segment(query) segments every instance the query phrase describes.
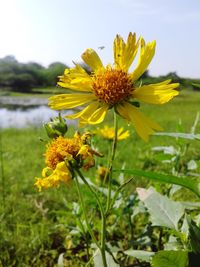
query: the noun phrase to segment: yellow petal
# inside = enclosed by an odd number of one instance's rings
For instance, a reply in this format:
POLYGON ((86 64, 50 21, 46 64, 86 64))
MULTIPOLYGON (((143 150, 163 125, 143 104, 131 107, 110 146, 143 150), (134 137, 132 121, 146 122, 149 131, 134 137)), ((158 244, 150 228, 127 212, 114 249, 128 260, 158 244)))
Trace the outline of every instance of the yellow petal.
POLYGON ((146 46, 144 39, 141 39, 141 49, 139 59, 136 67, 134 71, 130 74, 132 80, 134 81, 138 79, 145 71, 150 63, 155 53, 156 41, 148 42, 146 46))
POLYGON ((123 126, 122 128, 121 126, 118 130, 117 134, 118 136, 122 134, 124 130, 123 126))
POLYGON ((96 72, 97 71, 100 69, 104 68, 101 60, 96 52, 92 49, 88 49, 82 54, 82 58, 86 64, 90 67, 91 67, 92 71, 96 72))
POLYGON ((154 86, 157 86, 169 84, 172 80, 170 79, 166 80, 165 80, 161 82, 154 84, 154 86))
POLYGON ((79 123, 79 127, 83 127, 88 124, 88 121, 81 117, 80 118, 79 123))
POLYGON ((118 130, 118 134, 117 139, 120 140, 127 139, 130 135, 128 130, 124 132, 121 132, 123 131, 123 127, 122 130, 120 133, 118 130))
POLYGON ((90 104, 82 110, 79 112, 71 115, 67 115, 64 117, 71 119, 75 119, 80 117, 84 118, 85 116, 86 120, 92 115, 90 114, 92 114, 97 110, 99 106, 99 102, 96 101, 90 104))
POLYGON ((57 164, 55 171, 56 175, 58 176, 60 181, 67 183, 70 179, 71 181, 72 176, 70 171, 66 165, 66 163, 65 162, 61 162, 57 164))
POLYGON ((114 55, 115 66, 117 69, 119 68, 127 72, 133 61, 136 55, 138 50, 139 40, 136 43, 136 34, 130 33, 127 39, 127 43, 124 42, 122 38, 118 35, 115 38, 113 47, 114 55))
POLYGON ((128 121, 132 122, 135 127, 137 133, 143 140, 147 142, 149 138, 149 135, 153 134, 155 129, 156 130, 161 131, 162 129, 157 123, 148 118, 135 107, 132 105, 126 102, 126 103, 117 106, 117 110, 121 116, 128 120, 128 121))
POLYGON ((37 186, 40 192, 42 188, 58 187, 60 184, 60 182, 68 183, 72 178, 71 172, 70 171, 67 167, 65 163, 66 162, 61 162, 57 164, 56 168, 53 172, 53 173, 48 176, 47 176, 44 178, 35 178, 38 180, 35 182, 35 186, 37 186))
POLYGON ((114 55, 115 67, 118 68, 123 69, 124 65, 124 61, 123 63, 124 57, 125 47, 126 45, 124 41, 121 36, 117 35, 114 41, 113 49, 114 55))
MULTIPOLYGON (((103 105, 99 108, 89 117, 87 121, 88 121, 89 124, 96 124, 101 123, 104 119, 107 112, 109 108, 109 105, 105 104, 103 105)), ((83 119, 86 119, 84 116, 83 119)))
POLYGON ((64 73, 65 74, 59 77, 59 81, 57 84, 62 87, 65 88, 73 90, 90 92, 92 88, 92 80, 90 76, 81 66, 77 64, 74 68, 69 69, 65 69, 64 73))
POLYGON ((179 83, 173 83, 169 84, 169 80, 165 81, 160 83, 145 85, 139 88, 136 88, 133 92, 132 96, 137 99, 143 101, 147 103, 158 104, 163 104, 167 102, 173 98, 175 96, 179 94, 179 93, 177 90, 173 90, 179 86, 179 83))
POLYGON ((96 99, 95 95, 91 94, 63 94, 59 95, 53 96, 49 98, 49 105, 52 109, 59 110, 72 108, 86 104, 86 103, 96 99))

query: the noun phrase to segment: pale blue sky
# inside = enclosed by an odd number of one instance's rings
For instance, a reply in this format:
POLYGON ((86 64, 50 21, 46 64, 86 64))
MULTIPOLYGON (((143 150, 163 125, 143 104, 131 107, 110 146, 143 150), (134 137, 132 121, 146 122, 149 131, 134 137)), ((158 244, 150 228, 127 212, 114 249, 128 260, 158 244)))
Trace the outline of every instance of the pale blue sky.
POLYGON ((113 59, 112 46, 114 37, 118 33, 126 39, 127 35, 130 31, 136 32, 138 37, 142 35, 147 42, 156 39, 157 43, 156 54, 149 68, 150 75, 164 75, 171 71, 176 71, 179 76, 200 78, 200 0, 103 0, 99 1, 91 0, 6 0, 0 0, 0 32, 1 36, 0 45, 0 57, 7 55, 14 55, 20 62, 36 61, 46 66, 55 61, 60 61, 72 66, 72 61, 80 61, 80 56, 85 49, 89 47, 96 49, 102 58, 104 63, 113 63, 113 59), (103 50, 98 49, 99 46, 106 46, 103 50))

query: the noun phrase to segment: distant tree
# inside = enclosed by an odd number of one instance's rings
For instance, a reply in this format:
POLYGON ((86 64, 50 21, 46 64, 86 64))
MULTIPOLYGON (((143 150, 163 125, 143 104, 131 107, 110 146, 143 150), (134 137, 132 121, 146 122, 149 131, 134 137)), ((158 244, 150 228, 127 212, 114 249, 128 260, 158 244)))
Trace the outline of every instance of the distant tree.
POLYGON ((18 62, 14 56, 13 55, 9 55, 7 56, 3 57, 5 58, 0 59, 0 61, 8 62, 13 63, 17 63, 18 62))
POLYGON ((58 80, 58 76, 63 74, 64 70, 68 67, 64 64, 60 62, 55 62, 51 64, 46 68, 39 64, 35 62, 21 63, 16 60, 14 56, 10 56, 10 55, 0 59, 0 87, 8 90, 21 91, 29 92, 32 88, 37 87, 55 86, 58 80))
POLYGON ((46 77, 46 84, 50 86, 55 86, 58 80, 58 76, 62 75, 63 74, 65 69, 69 67, 68 66, 60 62, 55 62, 51 64, 50 64, 47 69, 46 69, 44 73, 45 73, 46 77))
POLYGON ((38 87, 45 86, 46 84, 46 77, 44 72, 46 69, 41 65, 37 63, 33 62, 28 62, 30 63, 25 64, 24 68, 24 72, 31 75, 33 78, 33 85, 34 87, 38 87))
POLYGON ((26 64, 20 63, 12 56, 7 56, 7 57, 0 59, 0 86, 3 87, 10 88, 11 90, 20 91, 30 91, 32 87, 42 86, 44 83, 44 77, 42 74, 42 69, 44 69, 42 66, 36 63, 30 63, 26 64))
POLYGON ((28 92, 29 92, 36 82, 35 82, 34 78, 31 74, 25 73, 20 74, 16 75, 13 81, 14 81, 12 87, 15 91, 28 92))

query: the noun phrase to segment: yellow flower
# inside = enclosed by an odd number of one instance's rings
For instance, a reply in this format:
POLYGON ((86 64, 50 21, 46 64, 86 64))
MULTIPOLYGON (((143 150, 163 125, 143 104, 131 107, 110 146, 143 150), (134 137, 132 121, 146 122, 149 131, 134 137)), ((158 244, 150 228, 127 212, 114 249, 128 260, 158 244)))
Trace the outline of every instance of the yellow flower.
MULTIPOLYGON (((97 128, 97 129, 94 133, 101 136, 106 139, 111 140, 113 140, 114 136, 114 128, 112 127, 110 127, 106 125, 102 128, 97 128)), ((129 137, 129 131, 124 131, 123 127, 122 127, 118 129, 117 136, 117 140, 121 140, 126 139, 129 137)))
POLYGON ((179 93, 175 89, 180 85, 177 83, 170 83, 172 80, 167 80, 160 83, 138 86, 136 82, 141 75, 145 72, 154 55, 156 43, 155 40, 146 44, 143 38, 136 39, 136 34, 130 33, 126 43, 118 34, 115 39, 113 48, 114 54, 114 66, 108 65, 104 67, 101 60, 97 54, 93 49, 88 49, 82 54, 82 58, 87 65, 91 68, 93 74, 89 75, 78 63, 74 68, 65 70, 64 74, 60 77, 59 86, 70 89, 77 92, 54 96, 49 98, 49 103, 50 107, 57 110, 64 109, 70 109, 87 104, 85 108, 77 113, 65 117, 72 119, 80 118, 80 124, 83 125, 87 123, 92 124, 96 124, 100 123, 104 120, 105 116, 110 108, 114 108, 117 113, 135 126, 136 131, 143 140, 148 141, 149 135, 154 133, 155 130, 163 130, 160 126, 142 114, 132 101, 137 100, 153 104, 163 104, 167 102, 179 93), (140 46, 140 52, 136 67, 132 72, 128 72, 137 53, 140 46))
POLYGON ((87 133, 81 136, 80 133, 76 132, 73 138, 66 138, 62 136, 57 137, 47 144, 47 149, 45 155, 45 160, 46 166, 42 172, 42 178, 36 178, 37 180, 35 184, 40 191, 42 188, 57 187, 61 182, 68 183, 72 178, 73 168, 79 168, 84 167, 82 168, 88 169, 94 166, 94 155, 102 156, 99 153, 93 150, 88 143, 90 135, 87 133))
POLYGON ((59 162, 56 166, 55 170, 48 168, 48 172, 47 172, 47 168, 44 168, 42 172, 42 174, 43 178, 35 178, 38 180, 35 182, 35 186, 41 191, 42 188, 58 187, 59 186, 61 182, 67 183, 72 179, 72 175, 65 162, 59 162), (49 172, 51 172, 51 174, 47 173, 49 172))

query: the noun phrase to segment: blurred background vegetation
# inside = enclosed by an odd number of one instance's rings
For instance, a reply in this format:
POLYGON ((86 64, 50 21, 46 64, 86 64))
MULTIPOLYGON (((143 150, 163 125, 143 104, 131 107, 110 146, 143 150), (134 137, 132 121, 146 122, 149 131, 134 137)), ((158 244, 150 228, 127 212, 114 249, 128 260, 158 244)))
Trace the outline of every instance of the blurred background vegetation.
POLYGON ((5 94, 11 91, 28 93, 30 92, 34 93, 33 88, 43 88, 48 87, 55 86, 57 80, 57 76, 62 74, 65 68, 69 67, 60 62, 55 62, 51 64, 47 67, 44 67, 38 63, 34 62, 25 63, 21 63, 16 60, 14 56, 7 56, 0 59, 0 87, 2 92, 3 90, 5 94))

